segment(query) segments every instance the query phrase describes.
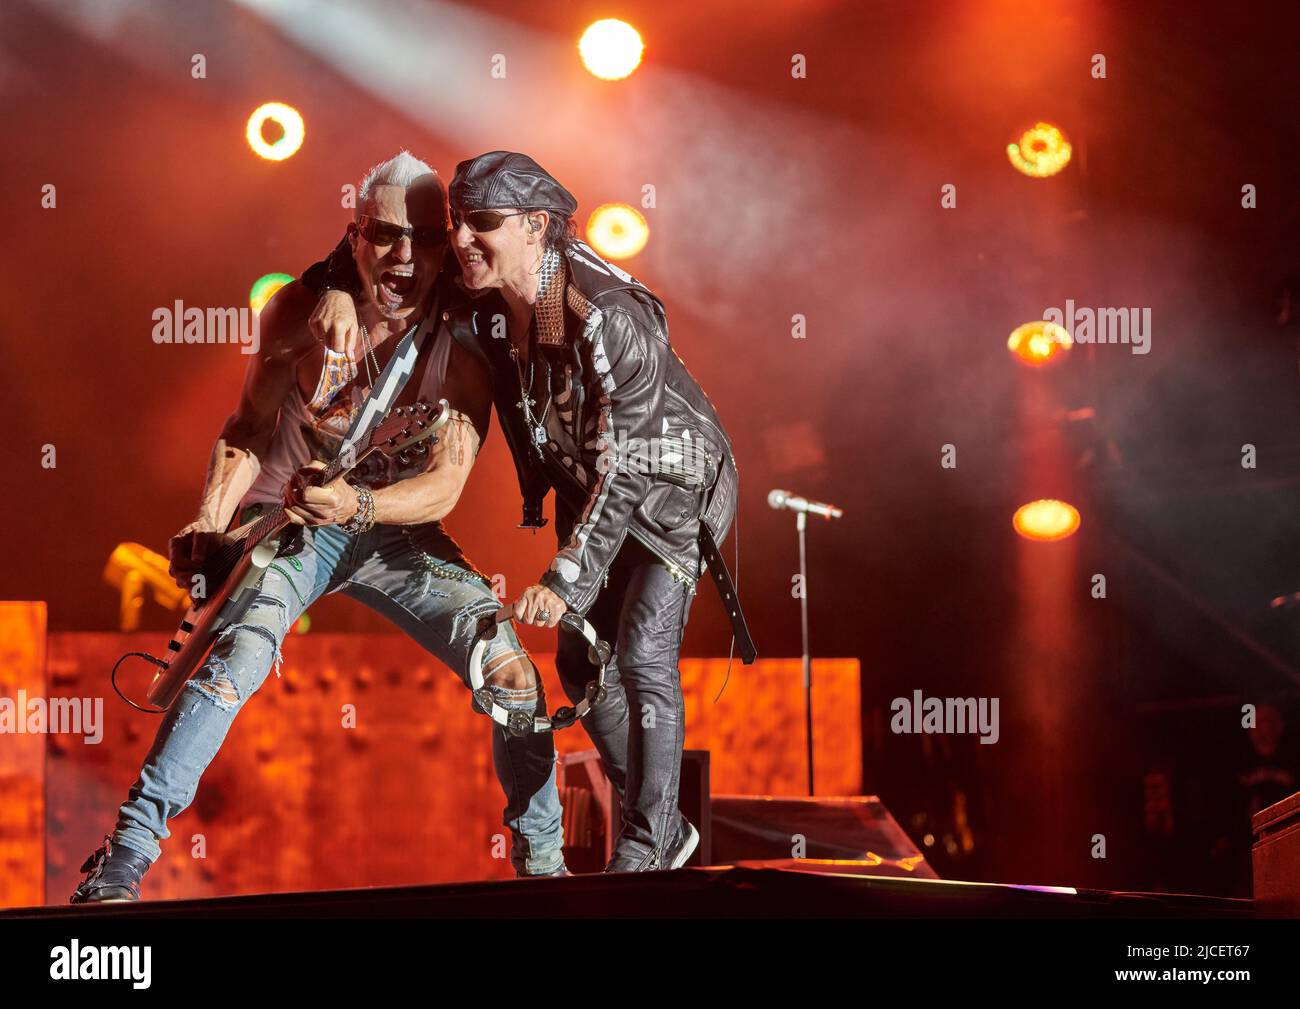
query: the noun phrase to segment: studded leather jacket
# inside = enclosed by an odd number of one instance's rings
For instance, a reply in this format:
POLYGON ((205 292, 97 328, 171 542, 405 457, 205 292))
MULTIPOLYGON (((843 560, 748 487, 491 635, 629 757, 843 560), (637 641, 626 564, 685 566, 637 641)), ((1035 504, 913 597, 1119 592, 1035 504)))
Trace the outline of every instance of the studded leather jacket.
POLYGON ((499 293, 457 290, 443 316, 455 339, 484 358, 491 372, 497 414, 513 456, 524 501, 524 527, 541 527, 543 497, 555 489, 559 551, 541 582, 581 614, 592 605, 626 536, 630 535, 666 563, 676 576, 692 583, 704 572, 699 541, 702 522, 720 544, 735 517, 738 483, 731 443, 710 401, 670 345, 663 302, 629 274, 598 256, 586 243, 572 242, 537 300, 526 366, 506 335, 506 307, 499 293))

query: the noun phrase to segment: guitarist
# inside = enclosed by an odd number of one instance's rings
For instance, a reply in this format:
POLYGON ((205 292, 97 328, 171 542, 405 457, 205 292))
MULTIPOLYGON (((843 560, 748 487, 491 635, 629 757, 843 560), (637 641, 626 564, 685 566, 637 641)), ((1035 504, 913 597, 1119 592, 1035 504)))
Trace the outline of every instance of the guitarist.
MULTIPOLYGON (((250 363, 238 406, 215 442, 197 517, 171 540, 172 573, 182 587, 194 589, 193 578, 240 508, 240 525, 283 500, 295 527, 263 577, 256 600, 241 620, 223 629, 204 664, 168 710, 112 833, 81 868, 87 875, 71 902, 139 900, 141 877, 160 854, 159 842, 169 837, 168 822, 192 802, 202 773, 215 756, 237 713, 280 662, 280 642, 302 613, 322 594, 341 590, 389 618, 464 679, 477 621, 499 611, 497 597, 440 524, 461 495, 490 418, 491 390, 484 366, 442 327, 427 327, 415 368, 398 402, 447 400, 453 411, 425 460, 404 468, 391 459, 367 472, 355 471, 323 487, 306 486, 305 478, 338 454, 348 429, 400 339, 428 310, 447 242, 446 191, 433 170, 404 151, 369 171, 359 190, 357 214, 346 239, 361 285, 360 326, 346 338, 321 342, 322 327, 312 318, 317 296, 297 281, 280 290, 260 315, 261 350, 250 363)), ((549 732, 514 736, 493 724, 493 760, 507 798, 503 821, 513 836, 512 861, 519 875, 565 875, 560 809, 554 774, 555 750, 549 732)), ((483 664, 486 682, 498 704, 531 715, 546 712, 542 684, 508 623, 492 640, 483 664)))

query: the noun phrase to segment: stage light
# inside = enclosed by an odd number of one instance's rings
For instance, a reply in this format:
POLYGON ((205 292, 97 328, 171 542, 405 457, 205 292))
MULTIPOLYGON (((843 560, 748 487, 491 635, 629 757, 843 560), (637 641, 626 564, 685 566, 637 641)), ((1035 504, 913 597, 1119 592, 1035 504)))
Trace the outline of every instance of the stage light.
POLYGON ((167 558, 137 543, 125 542, 119 544, 112 552, 103 572, 106 583, 120 591, 120 627, 123 632, 137 630, 146 593, 151 593, 158 604, 169 609, 185 611, 191 603, 189 594, 177 585, 168 572, 169 562, 167 558))
POLYGON ((1080 513, 1072 506, 1062 501, 1050 499, 1041 499, 1024 505, 1017 510, 1013 518, 1013 527, 1024 538, 1036 541, 1054 541, 1067 538, 1076 532, 1080 524, 1080 513))
POLYGON ((253 112, 247 123, 246 136, 251 149, 263 158, 275 161, 285 160, 297 152, 304 141, 305 128, 302 116, 293 107, 277 102, 271 102, 262 105, 253 112), (269 122, 277 128, 280 136, 269 142, 263 132, 269 122))
POLYGON ((587 240, 596 251, 611 260, 625 259, 637 255, 647 244, 650 229, 644 217, 633 207, 620 203, 609 203, 596 208, 588 218, 586 229, 587 240))
POLYGON ((296 279, 290 275, 282 273, 270 273, 259 278, 251 287, 249 297, 250 307, 255 314, 259 314, 274 294, 287 284, 296 279))
POLYGON ((1073 342, 1069 332, 1060 325, 1043 320, 1035 320, 1017 327, 1010 335, 1007 342, 1008 349, 1024 363, 1030 366, 1039 367, 1044 365, 1069 349, 1073 342))
POLYGON ((635 70, 641 61, 644 45, 639 33, 629 23, 616 19, 603 19, 592 24, 585 30, 578 44, 580 55, 586 68, 596 77, 607 80, 619 80, 627 77, 635 70))
POLYGON ((1044 122, 1038 122, 1030 129, 1025 131, 1018 142, 1007 145, 1007 154, 1013 166, 1027 176, 1041 178, 1054 175, 1064 169, 1071 159, 1072 147, 1067 137, 1057 126, 1044 122))

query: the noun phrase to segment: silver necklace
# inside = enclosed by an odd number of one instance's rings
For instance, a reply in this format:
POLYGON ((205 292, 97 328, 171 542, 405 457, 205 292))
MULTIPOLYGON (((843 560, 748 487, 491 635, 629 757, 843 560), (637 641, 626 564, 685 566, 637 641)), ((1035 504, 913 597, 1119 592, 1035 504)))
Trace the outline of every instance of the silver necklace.
POLYGON ((368 330, 364 323, 360 323, 363 345, 365 352, 365 361, 370 387, 373 388, 376 378, 376 374, 380 371, 372 345, 368 335, 368 330))
MULTIPOLYGON (((543 254, 539 267, 538 289, 534 304, 534 318, 532 324, 538 334, 549 336, 558 327, 563 328, 563 299, 547 295, 561 270, 562 260, 558 251, 551 247, 543 254)), ((549 440, 544 425, 553 401, 547 379, 548 399, 539 416, 533 412, 536 401, 531 397, 535 376, 536 355, 539 349, 535 340, 529 363, 529 372, 526 386, 516 346, 511 345, 511 355, 516 364, 521 390, 521 401, 517 404, 522 411, 539 459, 545 460, 541 447, 549 440)))
POLYGON ((548 438, 544 425, 552 403, 552 398, 549 394, 546 404, 539 415, 534 414, 532 407, 536 405, 536 400, 530 396, 535 377, 535 354, 530 357, 528 378, 526 386, 516 347, 512 346, 510 350, 511 358, 515 362, 521 390, 521 400, 516 405, 522 410, 534 447, 539 459, 544 460, 544 455, 541 446, 547 442, 548 438))

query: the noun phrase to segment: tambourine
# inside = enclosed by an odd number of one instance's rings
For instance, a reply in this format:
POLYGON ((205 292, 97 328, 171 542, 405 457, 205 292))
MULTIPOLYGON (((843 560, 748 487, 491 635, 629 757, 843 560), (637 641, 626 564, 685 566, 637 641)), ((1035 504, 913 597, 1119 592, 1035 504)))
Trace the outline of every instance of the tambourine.
POLYGON ((592 625, 581 616, 567 611, 560 619, 560 626, 580 635, 589 643, 588 658, 598 669, 598 673, 586 686, 583 699, 575 706, 562 706, 551 715, 530 715, 523 711, 509 709, 498 704, 491 690, 486 687, 483 675, 483 659, 489 641, 495 638, 500 624, 513 620, 513 610, 506 606, 494 616, 481 619, 468 662, 468 679, 477 708, 503 726, 513 735, 522 736, 532 732, 549 732, 569 727, 576 723, 606 697, 605 676, 611 654, 610 646, 598 637, 592 625))

